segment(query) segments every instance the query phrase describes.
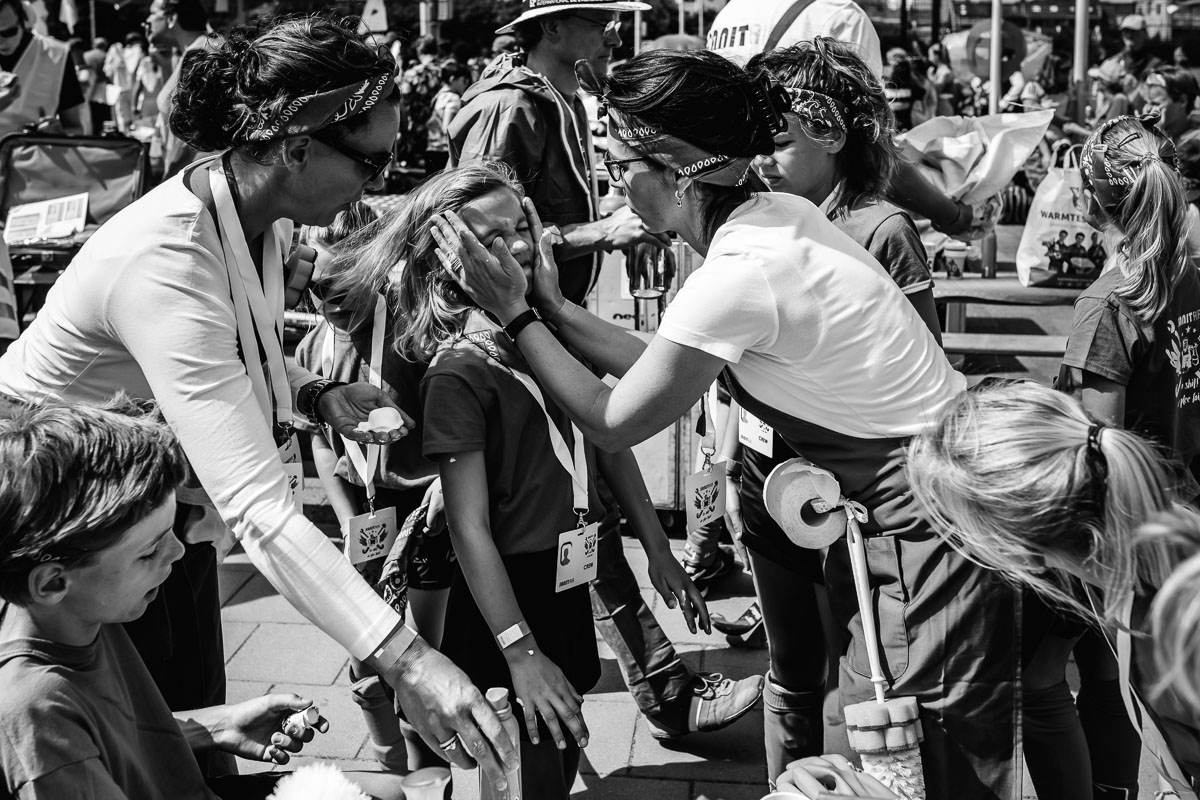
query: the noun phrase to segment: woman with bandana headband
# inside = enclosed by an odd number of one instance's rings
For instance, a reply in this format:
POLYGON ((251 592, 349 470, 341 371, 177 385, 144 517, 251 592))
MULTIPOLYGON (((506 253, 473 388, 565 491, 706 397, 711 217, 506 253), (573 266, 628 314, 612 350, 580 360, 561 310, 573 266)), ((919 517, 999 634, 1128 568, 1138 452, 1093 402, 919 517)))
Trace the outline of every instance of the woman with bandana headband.
MULTIPOLYGON (((1194 504, 1200 492, 1200 395, 1200 281, 1188 253, 1185 197, 1173 142, 1154 126, 1155 119, 1126 116, 1107 121, 1087 139, 1080 160, 1084 188, 1080 210, 1108 241, 1109 262, 1098 279, 1082 293, 1075 306, 1072 327, 1058 380, 1058 389, 1080 397, 1085 409, 1100 421, 1137 432, 1158 444, 1170 458, 1178 497, 1194 504)), ((1087 738, 1097 796, 1119 796, 1122 789, 1136 787, 1140 747, 1135 729, 1125 720, 1119 698, 1117 666, 1104 642, 1093 634, 1078 640, 1083 631, 1075 621, 1042 615, 1046 634, 1040 638, 1026 678, 1060 694, 1064 722, 1047 730, 1046 739, 1079 736, 1064 678, 1067 657, 1074 648, 1084 685, 1077 702, 1087 738)))
POLYGON ((391 685, 424 740, 465 768, 479 761, 502 783, 504 775, 487 741, 508 761, 514 754, 497 718, 462 672, 412 633, 318 529, 305 519, 293 491, 300 464, 291 429, 293 410, 358 442, 387 443, 413 427, 381 390, 367 383, 335 384, 285 362, 280 339, 286 284, 298 288, 284 268, 294 223, 324 226, 382 180, 399 122, 394 62, 355 35, 356 22, 311 17, 277 20, 257 30, 237 29, 220 46, 187 54, 169 118, 174 132, 200 151, 219 153, 186 169, 132 204, 95 233, 56 284, 34 322, 0 360, 0 392, 30 400, 47 394, 78 401, 102 401, 119 391, 156 403, 176 434, 198 481, 181 491, 176 530, 188 549, 133 637, 173 709, 200 707, 224 702, 224 680, 214 546, 226 543, 230 527, 257 568, 284 598, 354 656, 367 662, 391 685), (378 408, 389 408, 402 423, 388 432, 361 432, 357 426, 378 408))
MULTIPOLYGON (((791 104, 784 116, 788 127, 774 137, 774 153, 754 159, 753 171, 772 190, 806 198, 882 265, 940 343, 940 329, 925 250, 910 216, 882 198, 896 169, 898 154, 892 138, 892 114, 880 82, 850 46, 820 36, 812 41, 754 56, 746 67, 751 71, 765 70, 787 90, 791 104)), ((807 577, 820 576, 820 553, 795 548, 766 512, 762 498, 763 482, 776 465, 795 455, 777 435, 769 457, 749 447, 741 448, 741 480, 738 494, 743 541, 763 558, 756 561, 756 583, 770 646, 771 668, 767 684, 764 723, 769 775, 778 775, 790 761, 820 752, 820 719, 825 681, 825 654, 820 646, 822 627, 815 618, 807 631, 797 625, 795 608, 813 603, 814 584, 807 577)), ((728 458, 736 458, 738 435, 732 427, 727 431, 723 451, 728 458)))
MULTIPOLYGON (((791 447, 838 477, 843 494, 867 507, 866 541, 889 694, 918 698, 926 738, 922 748, 927 795, 931 799, 1012 797, 1019 787, 1013 762, 1015 693, 1011 599, 991 575, 964 560, 936 536, 912 504, 902 469, 904 445, 965 387, 924 322, 881 266, 806 199, 785 193, 754 194, 745 183, 753 157, 771 153, 792 103, 783 88, 712 53, 651 51, 632 58, 603 81, 585 74, 584 87, 598 94, 609 112, 609 171, 624 183, 630 204, 653 230, 673 230, 706 258, 671 303, 654 338, 648 343, 564 300, 558 292, 553 260, 541 257, 533 272, 532 311, 526 299, 527 278, 502 244, 484 248, 455 215, 446 214, 435 230, 442 262, 478 304, 495 314, 543 385, 592 441, 608 451, 639 442, 677 421, 720 376, 741 405, 774 428, 791 447), (611 388, 579 364, 546 326, 595 364, 621 379, 611 388)), ((838 676, 841 703, 850 704, 874 698, 846 547, 831 546, 824 573, 836 619, 849 641, 838 676)), ((796 618, 814 616, 813 608, 795 608, 796 618)))

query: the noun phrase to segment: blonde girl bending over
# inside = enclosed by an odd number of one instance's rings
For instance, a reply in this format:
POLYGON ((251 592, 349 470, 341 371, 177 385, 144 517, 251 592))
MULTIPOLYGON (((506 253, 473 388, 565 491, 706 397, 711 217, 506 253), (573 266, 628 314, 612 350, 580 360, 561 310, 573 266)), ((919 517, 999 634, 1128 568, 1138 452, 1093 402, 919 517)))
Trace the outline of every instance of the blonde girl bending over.
POLYGON ((946 408, 935 426, 912 441, 907 469, 913 495, 940 535, 965 556, 1101 632, 1119 657, 1122 701, 1129 709, 1149 701, 1145 724, 1147 746, 1165 736, 1160 772, 1176 775, 1186 785, 1200 774, 1200 732, 1194 715, 1173 691, 1154 696, 1153 640, 1138 633, 1148 628, 1147 616, 1155 594, 1181 556, 1181 548, 1166 537, 1138 537, 1138 526, 1162 512, 1173 511, 1195 518, 1195 513, 1177 500, 1172 469, 1142 436, 1095 421, 1074 398, 1032 383, 987 384, 962 394, 946 408))

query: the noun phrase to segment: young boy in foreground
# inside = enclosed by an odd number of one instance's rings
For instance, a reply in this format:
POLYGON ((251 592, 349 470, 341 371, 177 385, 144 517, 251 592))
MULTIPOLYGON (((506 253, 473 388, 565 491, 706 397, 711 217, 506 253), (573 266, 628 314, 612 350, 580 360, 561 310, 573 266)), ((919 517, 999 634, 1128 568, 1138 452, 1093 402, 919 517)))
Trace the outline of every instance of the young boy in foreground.
MULTIPOLYGON (((164 800, 218 797, 202 777, 192 750, 219 749, 248 759, 284 763, 314 736, 312 727, 292 735, 283 732, 285 718, 312 703, 292 694, 273 694, 242 703, 172 714, 119 623, 141 616, 184 549, 172 532, 176 488, 184 476, 185 460, 170 431, 149 415, 127 407, 93 408, 48 405, 18 408, 0 422, 0 710, 0 797, 164 800)), ((233 777, 217 791, 224 797, 250 797, 248 782, 257 785, 259 798, 271 789, 255 776, 233 777)), ((376 783, 369 790, 387 796, 376 783)))

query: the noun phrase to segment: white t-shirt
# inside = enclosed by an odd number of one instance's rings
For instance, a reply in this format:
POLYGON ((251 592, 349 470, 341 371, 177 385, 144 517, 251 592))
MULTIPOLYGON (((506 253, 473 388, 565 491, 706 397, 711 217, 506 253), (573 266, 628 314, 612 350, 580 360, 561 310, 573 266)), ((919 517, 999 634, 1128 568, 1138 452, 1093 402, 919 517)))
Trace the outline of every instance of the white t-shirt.
MULTIPOLYGON (((330 540, 293 507, 289 484, 270 429, 238 351, 237 328, 228 272, 213 215, 185 186, 181 172, 117 214, 90 238, 50 291, 34 322, 0 359, 0 391, 25 399, 51 395, 70 401, 103 402, 122 389, 133 398, 156 401, 209 497, 260 572, 292 605, 356 657, 365 659, 399 623, 399 616, 366 584, 330 540)), ((293 391, 318 377, 290 363, 288 377, 293 391)))
POLYGON ((702 267, 692 274, 668 308, 657 334, 677 344, 696 348, 730 362, 734 376, 750 395, 778 411, 843 435, 868 439, 916 435, 935 419, 947 401, 966 388, 965 378, 953 369, 927 327, 887 273, 869 253, 829 222, 809 200, 786 193, 762 194, 739 207, 717 233, 702 267))
MULTIPOLYGON (((882 56, 879 38, 869 17, 859 5, 851 0, 812 0, 811 5, 801 12, 779 41, 777 47, 785 47, 820 36, 828 36, 858 48, 860 55, 877 77, 882 78, 882 56)), ((802 0, 730 0, 714 20, 707 37, 707 48, 743 64, 753 56, 763 51, 776 25, 788 9, 802 0)))

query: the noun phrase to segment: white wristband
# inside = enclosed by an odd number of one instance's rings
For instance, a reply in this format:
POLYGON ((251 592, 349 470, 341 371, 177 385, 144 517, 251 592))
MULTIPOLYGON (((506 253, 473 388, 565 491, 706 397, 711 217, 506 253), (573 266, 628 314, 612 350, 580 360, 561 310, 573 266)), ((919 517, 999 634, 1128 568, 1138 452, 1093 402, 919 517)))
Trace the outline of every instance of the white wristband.
POLYGON ((505 649, 514 644, 532 632, 529 627, 523 620, 506 629, 495 637, 501 649, 505 649))

